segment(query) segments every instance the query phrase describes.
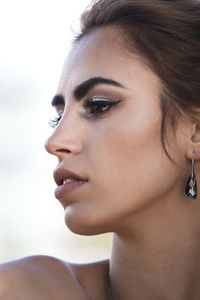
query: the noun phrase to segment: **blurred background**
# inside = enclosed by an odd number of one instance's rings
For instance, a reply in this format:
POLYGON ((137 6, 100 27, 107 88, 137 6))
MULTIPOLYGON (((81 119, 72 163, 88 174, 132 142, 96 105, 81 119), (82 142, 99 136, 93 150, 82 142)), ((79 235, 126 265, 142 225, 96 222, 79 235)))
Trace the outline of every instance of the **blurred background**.
POLYGON ((109 258, 111 249, 111 234, 88 237, 76 235, 69 231, 64 222, 64 211, 60 203, 54 197, 54 190, 56 186, 53 179, 52 172, 57 163, 57 159, 46 153, 43 145, 46 138, 51 134, 53 129, 49 126, 48 122, 55 114, 51 107, 50 102, 55 93, 63 62, 70 46, 74 31, 78 30, 80 13, 86 8, 90 1, 86 0, 7 0, 1 2, 0 21, 0 130, 0 262, 19 258, 25 256, 38 254, 54 256, 73 262, 81 263, 109 258))

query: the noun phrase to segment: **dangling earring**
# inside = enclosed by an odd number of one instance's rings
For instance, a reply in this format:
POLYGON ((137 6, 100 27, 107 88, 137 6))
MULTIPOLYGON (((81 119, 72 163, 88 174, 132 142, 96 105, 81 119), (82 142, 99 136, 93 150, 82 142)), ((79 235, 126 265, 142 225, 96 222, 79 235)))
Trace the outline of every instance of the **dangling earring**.
POLYGON ((194 170, 194 152, 193 150, 192 161, 192 172, 187 181, 185 191, 186 195, 190 197, 191 198, 196 199, 197 197, 197 184, 195 175, 194 170))

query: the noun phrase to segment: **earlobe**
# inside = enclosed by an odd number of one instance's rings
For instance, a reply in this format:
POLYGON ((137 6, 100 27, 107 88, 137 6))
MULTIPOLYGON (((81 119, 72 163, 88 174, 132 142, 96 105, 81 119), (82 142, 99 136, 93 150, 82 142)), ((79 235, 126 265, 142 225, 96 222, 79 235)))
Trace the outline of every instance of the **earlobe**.
POLYGON ((189 143, 188 148, 186 152, 186 157, 190 160, 192 160, 193 156, 193 152, 194 154, 194 158, 195 160, 199 160, 200 158, 200 126, 199 124, 195 124, 194 126, 194 130, 189 143))
POLYGON ((191 147, 187 149, 186 154, 187 159, 192 160, 193 154, 194 152, 194 159, 196 160, 200 160, 200 142, 197 146, 197 143, 193 148, 191 147))

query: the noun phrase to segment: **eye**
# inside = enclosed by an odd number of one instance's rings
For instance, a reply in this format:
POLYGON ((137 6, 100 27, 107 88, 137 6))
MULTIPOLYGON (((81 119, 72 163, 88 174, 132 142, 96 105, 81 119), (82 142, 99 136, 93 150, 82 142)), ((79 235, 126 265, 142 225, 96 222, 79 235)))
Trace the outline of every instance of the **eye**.
POLYGON ((60 114, 49 121, 49 125, 53 128, 55 128, 57 126, 61 119, 63 114, 63 111, 58 113, 60 114))
POLYGON ((122 100, 118 100, 116 101, 110 100, 96 96, 92 96, 94 97, 88 98, 86 99, 83 105, 83 107, 87 112, 89 116, 93 117, 97 117, 103 114, 109 110, 111 109, 111 107, 119 103, 122 100))

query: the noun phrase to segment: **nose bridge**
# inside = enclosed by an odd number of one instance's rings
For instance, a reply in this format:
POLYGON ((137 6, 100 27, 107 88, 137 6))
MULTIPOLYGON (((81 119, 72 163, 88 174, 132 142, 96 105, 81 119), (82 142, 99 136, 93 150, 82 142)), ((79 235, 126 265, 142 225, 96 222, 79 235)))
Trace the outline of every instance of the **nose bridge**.
POLYGON ((81 126, 79 121, 80 119, 77 112, 70 109, 69 109, 65 111, 63 116, 59 123, 52 134, 47 140, 45 144, 45 147, 48 152, 54 155, 58 156, 62 153, 76 153, 81 152, 82 148, 82 143, 81 126))

